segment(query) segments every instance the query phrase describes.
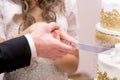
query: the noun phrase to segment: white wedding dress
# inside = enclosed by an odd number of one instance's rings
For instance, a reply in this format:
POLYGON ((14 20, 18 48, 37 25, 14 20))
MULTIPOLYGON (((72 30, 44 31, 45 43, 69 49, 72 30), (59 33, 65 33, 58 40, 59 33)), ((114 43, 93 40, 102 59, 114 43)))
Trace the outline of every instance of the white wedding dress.
MULTIPOLYGON (((4 80, 68 80, 68 78, 66 74, 59 71, 54 64, 53 61, 52 61, 48 59, 39 57, 39 58, 37 57, 33 59, 32 58, 30 66, 24 68, 18 69, 14 71, 9 73, 5 73, 4 80)), ((2 17, 0 17, 0 37, 1 37, 7 40, 12 38, 16 36, 19 32, 19 30, 20 24, 16 24, 12 19, 13 18, 15 14, 21 14, 22 10, 21 12, 21 5, 16 4, 12 2, 9 0, 0 0, 0 11, 1 9, 0 13, 2 14, 2 17)), ((57 15, 57 22, 60 26, 61 24, 62 29, 64 29, 66 31, 72 36, 77 39, 78 36, 77 33, 78 26, 77 25, 76 20, 72 22, 74 23, 69 25, 65 16, 57 15)), ((74 14, 74 10, 72 14, 69 13, 74 9, 70 7, 72 6, 71 5, 66 5, 66 10, 69 12, 66 14, 71 16, 68 16, 70 22, 70 20, 72 20, 76 19, 76 15, 74 14)), ((64 2, 67 4, 66 1, 69 2, 70 0, 67 1, 67 0, 64 2)))

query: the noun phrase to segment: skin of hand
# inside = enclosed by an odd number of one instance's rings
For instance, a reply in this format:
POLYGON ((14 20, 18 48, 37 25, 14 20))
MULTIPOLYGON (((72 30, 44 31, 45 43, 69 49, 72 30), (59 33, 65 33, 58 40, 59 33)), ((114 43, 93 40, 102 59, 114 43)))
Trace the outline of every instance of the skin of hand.
MULTIPOLYGON (((65 56, 60 59, 57 59, 55 62, 55 64, 59 70, 65 73, 69 73, 67 74, 70 75, 72 74, 77 70, 79 61, 79 51, 76 49, 74 50, 65 56)), ((67 45, 70 45, 74 47, 77 42, 78 44, 78 41, 71 37, 66 33, 65 32, 60 30, 57 30, 52 33, 55 38, 59 40, 61 40, 67 43, 68 40, 69 44, 67 45)))
POLYGON ((5 39, 1 38, 0 39, 0 43, 5 41, 5 39))
POLYGON ((59 40, 53 37, 52 32, 56 31, 54 30, 58 30, 60 29, 58 25, 57 24, 52 22, 53 23, 46 24, 48 23, 36 23, 31 26, 33 28, 34 26, 34 30, 32 29, 33 30, 31 34, 33 41, 34 41, 37 52, 37 54, 38 56, 48 58, 54 60, 61 58, 67 54, 73 51, 74 49, 75 51, 75 48, 69 45, 67 45, 63 43, 59 40))
MULTIPOLYGON (((55 64, 60 71, 70 74, 74 73, 77 69, 78 65, 79 61, 78 63, 79 59, 78 54, 79 54, 78 50, 74 49, 68 52, 70 53, 61 58, 55 60, 55 64)), ((69 36, 67 33, 59 29, 56 29, 51 31, 52 35, 52 37, 53 37, 60 41, 63 41, 68 42, 66 41, 70 42, 70 44, 73 48, 77 42, 78 44, 78 41, 69 36)), ((41 24, 35 24, 34 26, 30 26, 29 28, 22 32, 22 36, 24 34, 30 33, 39 28, 41 24)), ((59 26, 54 23, 49 23, 54 26, 59 26)), ((52 56, 50 53, 48 54, 52 56)), ((43 49, 43 50, 47 51, 44 49, 43 49)))
POLYGON ((78 55, 79 57, 78 50, 75 50, 73 51, 60 59, 57 59, 55 62, 55 64, 60 71, 65 73, 69 73, 67 74, 70 75, 72 74, 77 70, 79 61, 79 59, 78 55))
POLYGON ((55 38, 65 43, 74 47, 75 47, 78 42, 78 41, 71 37, 65 32, 62 30, 56 30, 52 33, 55 38))

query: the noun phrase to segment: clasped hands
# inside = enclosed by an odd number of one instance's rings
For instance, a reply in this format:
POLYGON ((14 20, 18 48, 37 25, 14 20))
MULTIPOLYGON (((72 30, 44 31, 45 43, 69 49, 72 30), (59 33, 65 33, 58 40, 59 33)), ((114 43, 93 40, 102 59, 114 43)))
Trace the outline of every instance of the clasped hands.
POLYGON ((49 23, 44 23, 44 22, 42 23, 38 22, 36 23, 35 23, 21 33, 20 35, 28 34, 28 32, 31 36, 34 42, 36 48, 37 54, 37 56, 48 58, 54 60, 58 59, 64 56, 69 53, 70 53, 76 49, 74 47, 75 45, 78 41, 69 36, 67 33, 61 30, 59 25, 53 22, 49 23), (69 43, 69 45, 65 43, 64 42, 70 42, 69 43), (65 41, 63 42, 61 41, 65 41))

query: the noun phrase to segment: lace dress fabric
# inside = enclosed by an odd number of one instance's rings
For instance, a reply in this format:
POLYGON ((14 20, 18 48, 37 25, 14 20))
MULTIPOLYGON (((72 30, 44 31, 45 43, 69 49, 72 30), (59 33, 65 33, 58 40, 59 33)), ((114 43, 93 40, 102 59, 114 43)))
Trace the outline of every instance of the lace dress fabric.
MULTIPOLYGON (((55 67, 54 62, 48 59, 39 57, 39 58, 37 57, 33 59, 32 58, 31 62, 30 66, 29 66, 25 68, 18 69, 12 72, 6 73, 5 72, 4 80, 68 80, 67 75, 66 75, 58 70, 56 66, 55 67)), ((20 24, 15 23, 13 20, 14 15, 17 14, 21 14, 22 10, 21 12, 21 6, 19 5, 17 5, 13 3, 9 0, 1 0, 0 3, 2 3, 5 4, 1 6, 1 4, 0 5, 1 7, 0 8, 4 11, 1 11, 1 16, 2 14, 3 18, 0 17, 1 21, 0 19, 0 33, 3 33, 1 34, 0 35, 0 37, 3 37, 7 39, 7 40, 12 38, 16 36, 19 32, 19 30, 20 24)), ((69 25, 67 22, 67 18, 66 20, 65 16, 57 15, 57 23, 63 27, 61 28, 68 32, 74 37, 76 37, 76 30, 75 32, 77 25, 76 27, 76 23, 71 25, 73 26, 69 29, 70 26, 69 25)), ((75 20, 75 17, 74 18, 75 20)))
POLYGON ((78 15, 77 1, 80 1, 78 0, 65 0, 65 4, 66 16, 68 26, 67 31, 68 34, 78 40, 79 40, 79 29, 80 27, 78 15))
POLYGON ((9 73, 5 75, 4 80, 67 80, 68 79, 67 76, 66 76, 57 69, 52 61, 49 60, 44 58, 36 58, 31 61, 31 65, 28 67, 20 69, 17 70, 9 73))
POLYGON ((5 39, 5 29, 2 27, 4 26, 3 22, 3 18, 2 13, 3 5, 2 0, 0 2, 0 38, 5 39))

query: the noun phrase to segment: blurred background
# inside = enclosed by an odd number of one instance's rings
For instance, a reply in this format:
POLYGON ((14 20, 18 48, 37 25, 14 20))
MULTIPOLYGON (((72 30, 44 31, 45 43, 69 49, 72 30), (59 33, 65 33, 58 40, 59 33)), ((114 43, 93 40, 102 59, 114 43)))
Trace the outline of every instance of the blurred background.
MULTIPOLYGON (((78 14, 80 26, 79 29, 79 42, 85 44, 96 46, 97 46, 96 42, 95 41, 95 28, 96 24, 100 21, 100 16, 99 18, 101 6, 101 0, 78 0, 77 4, 78 10, 78 14)), ((80 51, 80 62, 79 66, 80 64, 79 70, 80 72, 84 72, 88 74, 91 78, 95 78, 96 77, 97 65, 97 54, 95 53, 93 53, 85 51, 80 51)))

